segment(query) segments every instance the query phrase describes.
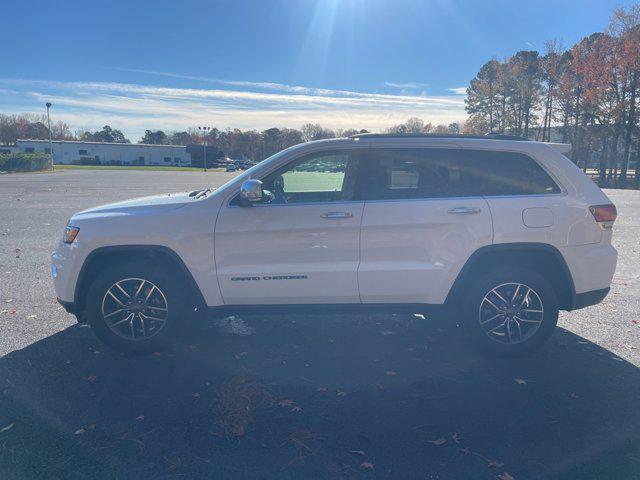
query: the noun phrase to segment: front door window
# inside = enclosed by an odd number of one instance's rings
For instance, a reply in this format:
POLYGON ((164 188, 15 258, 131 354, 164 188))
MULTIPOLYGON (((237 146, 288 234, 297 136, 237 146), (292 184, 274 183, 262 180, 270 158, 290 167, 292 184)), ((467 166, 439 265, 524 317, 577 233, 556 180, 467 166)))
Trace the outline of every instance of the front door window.
POLYGON ((264 194, 262 203, 275 204, 340 202, 353 200, 355 187, 356 173, 356 164, 352 154, 345 152, 323 152, 306 156, 269 175, 263 179, 264 194))

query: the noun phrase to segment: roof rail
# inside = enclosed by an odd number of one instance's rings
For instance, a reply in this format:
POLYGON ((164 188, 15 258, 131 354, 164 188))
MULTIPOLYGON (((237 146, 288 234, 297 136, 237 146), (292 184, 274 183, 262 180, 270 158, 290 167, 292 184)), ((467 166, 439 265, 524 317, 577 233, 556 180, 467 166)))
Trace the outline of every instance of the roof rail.
POLYGON ((349 137, 354 139, 365 138, 433 138, 456 139, 489 139, 502 140, 525 141, 530 141, 527 138, 518 136, 509 135, 494 133, 489 133, 485 135, 450 134, 409 133, 405 134, 379 133, 363 133, 361 134, 356 134, 349 137))

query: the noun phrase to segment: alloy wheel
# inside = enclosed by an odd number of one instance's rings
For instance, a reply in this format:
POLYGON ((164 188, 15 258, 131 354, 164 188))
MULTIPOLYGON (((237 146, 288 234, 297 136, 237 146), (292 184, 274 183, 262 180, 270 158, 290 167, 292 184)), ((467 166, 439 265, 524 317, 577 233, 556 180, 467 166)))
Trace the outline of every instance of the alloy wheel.
POLYGON ((540 295, 532 288, 524 284, 514 282, 501 284, 491 289, 482 299, 479 309, 479 322, 482 329, 488 337, 497 342, 504 344, 519 344, 531 338, 538 330, 542 324, 544 317, 544 307, 540 295))
POLYGON ((127 278, 118 281, 108 288, 102 299, 102 314, 106 325, 114 334, 131 341, 140 341, 147 340, 155 336, 166 326, 169 312, 166 297, 160 288, 148 280, 140 278, 127 278))

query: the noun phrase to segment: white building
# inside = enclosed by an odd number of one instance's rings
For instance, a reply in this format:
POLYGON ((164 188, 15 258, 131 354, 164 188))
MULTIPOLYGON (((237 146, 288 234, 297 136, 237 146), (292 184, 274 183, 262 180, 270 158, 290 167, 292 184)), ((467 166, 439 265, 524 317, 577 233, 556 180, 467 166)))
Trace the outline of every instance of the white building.
MULTIPOLYGON (((91 164, 114 165, 128 165, 191 166, 191 156, 186 146, 137 144, 112 143, 73 141, 52 141, 54 164, 91 164)), ((17 140, 18 151, 26 153, 49 153, 49 140, 17 140)))

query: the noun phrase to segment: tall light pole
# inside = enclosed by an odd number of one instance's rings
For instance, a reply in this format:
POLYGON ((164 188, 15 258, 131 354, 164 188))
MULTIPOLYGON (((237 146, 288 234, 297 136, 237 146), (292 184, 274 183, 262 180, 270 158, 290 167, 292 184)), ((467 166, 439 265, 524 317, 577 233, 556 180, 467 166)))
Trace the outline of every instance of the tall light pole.
POLYGON ((49 141, 50 159, 51 171, 53 171, 54 167, 54 162, 52 144, 52 136, 50 120, 50 114, 49 112, 52 105, 52 103, 48 102, 46 103, 47 117, 47 118, 49 134, 49 141))
POLYGON ((211 131, 211 127, 201 126, 197 128, 203 132, 203 158, 204 172, 208 171, 207 170, 206 149, 206 141, 207 131, 211 131))

